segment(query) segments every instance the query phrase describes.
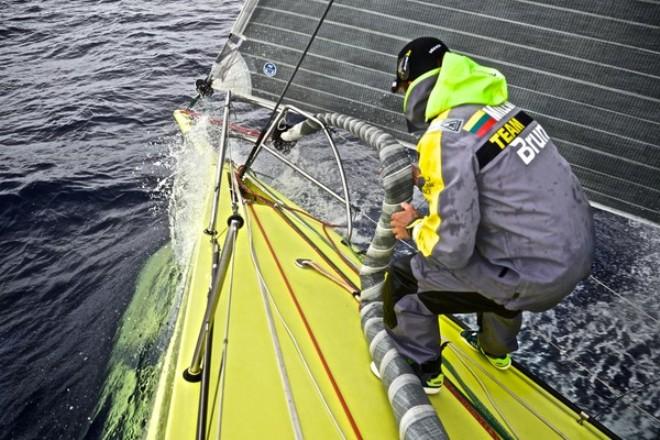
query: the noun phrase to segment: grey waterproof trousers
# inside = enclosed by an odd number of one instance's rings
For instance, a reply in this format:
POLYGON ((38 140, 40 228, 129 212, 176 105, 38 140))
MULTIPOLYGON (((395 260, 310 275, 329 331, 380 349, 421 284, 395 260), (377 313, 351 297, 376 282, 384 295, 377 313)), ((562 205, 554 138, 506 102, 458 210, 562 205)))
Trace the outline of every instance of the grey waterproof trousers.
POLYGON ((392 261, 384 289, 384 308, 386 329, 393 339, 400 353, 419 364, 437 361, 441 355, 438 315, 452 313, 477 313, 479 328, 479 343, 486 353, 495 356, 501 356, 516 350, 518 346, 516 337, 522 325, 522 313, 518 311, 511 311, 465 286, 463 292, 457 283, 446 286, 447 290, 420 291, 410 267, 411 256, 403 256, 392 261))

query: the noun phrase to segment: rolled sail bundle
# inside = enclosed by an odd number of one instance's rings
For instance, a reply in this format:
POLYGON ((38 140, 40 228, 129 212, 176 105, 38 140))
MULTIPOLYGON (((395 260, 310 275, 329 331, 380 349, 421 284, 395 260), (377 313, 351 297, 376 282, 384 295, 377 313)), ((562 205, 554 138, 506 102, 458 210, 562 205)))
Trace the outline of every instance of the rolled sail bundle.
MULTIPOLYGON (((362 287, 361 300, 361 322, 371 355, 379 372, 399 427, 400 439, 447 439, 447 435, 424 391, 420 381, 404 358, 398 353, 384 327, 382 294, 386 272, 396 241, 390 227, 391 214, 399 210, 402 202, 411 202, 413 189, 412 169, 409 157, 404 147, 392 135, 361 120, 336 113, 315 115, 325 125, 346 130, 377 151, 380 159, 382 178, 385 195, 375 233, 366 254, 360 273, 362 287)), ((311 120, 305 120, 280 135, 283 140, 292 142, 323 128, 311 120)))

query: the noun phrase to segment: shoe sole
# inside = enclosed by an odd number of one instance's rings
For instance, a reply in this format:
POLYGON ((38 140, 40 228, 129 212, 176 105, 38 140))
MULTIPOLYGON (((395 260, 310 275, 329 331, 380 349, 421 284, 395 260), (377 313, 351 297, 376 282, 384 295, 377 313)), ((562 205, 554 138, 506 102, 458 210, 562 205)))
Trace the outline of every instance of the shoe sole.
POLYGON ((489 356, 484 353, 482 349, 476 347, 472 344, 464 337, 461 334, 461 339, 474 351, 482 355, 488 362, 491 365, 495 368, 501 371, 504 371, 510 368, 512 364, 511 362, 507 365, 503 367, 497 365, 490 361, 489 356))
MULTIPOLYGON (((439 393, 442 387, 428 387, 424 386, 422 387, 426 395, 434 395, 439 393)), ((373 374, 380 380, 382 380, 382 379, 378 370, 374 362, 370 362, 370 369, 373 374)))

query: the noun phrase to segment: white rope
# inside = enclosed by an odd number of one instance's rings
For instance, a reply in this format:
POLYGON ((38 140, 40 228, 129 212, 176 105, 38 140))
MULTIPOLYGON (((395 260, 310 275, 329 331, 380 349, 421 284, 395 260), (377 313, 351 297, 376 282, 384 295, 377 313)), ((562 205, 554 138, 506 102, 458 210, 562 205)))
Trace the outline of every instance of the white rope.
MULTIPOLYGON (((339 424, 319 386, 306 359, 303 354, 298 342, 279 309, 269 289, 266 287, 267 293, 279 319, 286 331, 297 352, 298 356, 302 363, 311 381, 316 392, 324 406, 337 431, 342 439, 347 439, 339 424)), ((259 276, 262 277, 261 273, 259 276)))

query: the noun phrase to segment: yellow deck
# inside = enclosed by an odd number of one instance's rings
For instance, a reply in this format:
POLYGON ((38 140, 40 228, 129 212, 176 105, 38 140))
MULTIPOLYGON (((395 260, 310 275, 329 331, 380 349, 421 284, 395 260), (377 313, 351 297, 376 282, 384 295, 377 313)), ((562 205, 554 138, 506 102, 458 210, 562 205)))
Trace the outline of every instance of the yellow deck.
MULTIPOLYGON (((347 291, 315 272, 295 266, 297 258, 308 258, 333 273, 314 250, 269 205, 254 203, 239 210, 247 224, 239 231, 234 264, 223 289, 214 327, 211 373, 209 424, 207 437, 233 439, 294 438, 292 426, 266 315, 264 303, 251 253, 251 243, 270 295, 269 300, 303 434, 307 438, 340 438, 394 439, 400 436, 382 384, 369 370, 370 356, 360 325, 358 303, 347 291), (224 389, 220 384, 218 374, 224 338, 228 339, 224 389), (227 315, 230 320, 228 335, 224 334, 227 315), (222 419, 218 418, 222 399, 222 419), (323 365, 321 354, 327 363, 327 370, 323 365), (230 296, 232 309, 227 313, 230 296)), ((578 423, 579 416, 515 368, 502 372, 493 368, 459 339, 457 325, 442 318, 442 336, 452 342, 444 352, 446 384, 439 394, 430 398, 450 438, 462 439, 497 438, 503 433, 511 438, 607 438, 588 422, 578 423), (482 403, 499 425, 500 435, 471 408, 471 399, 482 403)), ((186 382, 181 375, 190 362, 204 312, 211 273, 211 247, 209 237, 200 231, 200 239, 191 263, 188 286, 160 382, 154 410, 148 428, 148 439, 178 439, 195 438, 200 384, 186 382)), ((325 240, 319 223, 287 212, 287 216, 358 286, 360 281, 325 240)), ((223 232, 229 212, 227 179, 223 178, 218 229, 223 232)), ((185 134, 191 121, 180 112, 176 118, 185 134)), ((274 192, 256 182, 248 183, 253 190, 268 195, 274 192)), ((351 252, 339 243, 339 236, 331 232, 334 241, 348 256, 351 252)), ((206 218, 210 216, 211 201, 209 197, 206 218)), ((360 264, 355 256, 350 257, 355 264, 360 264)), ((224 233, 217 240, 222 244, 224 233)))

